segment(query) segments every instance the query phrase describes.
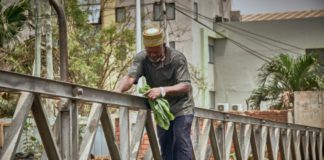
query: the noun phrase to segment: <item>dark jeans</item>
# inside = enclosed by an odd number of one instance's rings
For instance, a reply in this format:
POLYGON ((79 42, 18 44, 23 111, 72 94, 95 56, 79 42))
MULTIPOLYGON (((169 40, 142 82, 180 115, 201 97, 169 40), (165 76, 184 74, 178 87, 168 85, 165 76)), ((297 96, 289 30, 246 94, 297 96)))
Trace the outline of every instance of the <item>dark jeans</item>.
POLYGON ((193 158, 193 152, 191 139, 190 135, 192 122, 194 116, 192 115, 183 115, 185 116, 180 116, 175 118, 174 120, 170 122, 170 126, 168 130, 165 130, 158 126, 157 127, 157 131, 159 139, 162 155, 163 160, 192 160, 193 158))

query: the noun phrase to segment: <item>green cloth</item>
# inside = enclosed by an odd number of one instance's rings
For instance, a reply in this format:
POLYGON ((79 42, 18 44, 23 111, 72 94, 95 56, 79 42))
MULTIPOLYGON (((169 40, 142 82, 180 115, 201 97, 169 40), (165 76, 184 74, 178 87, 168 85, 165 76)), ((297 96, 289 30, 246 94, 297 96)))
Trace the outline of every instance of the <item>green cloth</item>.
MULTIPOLYGON (((186 83, 191 84, 187 61, 184 55, 180 52, 166 46, 166 56, 163 62, 156 63, 152 63, 146 56, 145 50, 137 53, 129 70, 128 75, 137 79, 138 79, 143 75, 146 79, 147 83, 150 87, 158 87, 171 86, 180 83, 186 83)), ((165 99, 167 99, 171 107, 171 112, 176 117, 184 115, 188 115, 193 114, 194 100, 193 102, 192 91, 191 89, 190 92, 182 95, 176 96, 165 96, 165 99)))

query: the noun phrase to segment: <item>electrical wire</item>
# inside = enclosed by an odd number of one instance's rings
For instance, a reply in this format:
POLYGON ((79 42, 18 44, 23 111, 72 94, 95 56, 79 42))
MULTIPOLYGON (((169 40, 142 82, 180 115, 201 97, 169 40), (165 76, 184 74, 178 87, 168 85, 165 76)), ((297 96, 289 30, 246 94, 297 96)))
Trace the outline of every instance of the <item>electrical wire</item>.
POLYGON ((272 41, 275 42, 289 46, 297 49, 302 50, 304 51, 305 49, 289 44, 285 42, 279 41, 268 37, 260 34, 254 33, 250 31, 237 27, 223 23, 223 25, 226 25, 239 30, 255 35, 261 37, 272 41))
MULTIPOLYGON (((288 43, 277 40, 274 39, 266 36, 249 31, 241 28, 224 23, 219 23, 217 24, 225 25, 229 27, 231 27, 236 29, 253 35, 256 36, 272 41, 280 44, 285 45, 292 47, 296 49, 302 50, 304 51, 305 49, 298 47, 288 43)), ((212 22, 214 22, 214 19, 210 17, 203 15, 202 14, 191 10, 185 7, 184 6, 184 5, 180 3, 176 3, 181 6, 183 7, 179 7, 179 8, 191 13, 198 14, 198 16, 203 18, 212 22)), ((267 42, 268 44, 281 49, 288 50, 289 52, 289 50, 275 45, 268 42, 267 42)), ((259 37, 258 40, 260 40, 259 37)), ((225 28, 224 25, 223 27, 225 28)), ((295 51, 294 53, 296 53, 295 51)), ((298 52, 297 54, 299 54, 298 52)))
POLYGON ((250 48, 238 42, 231 38, 230 38, 219 32, 214 30, 210 27, 194 18, 187 14, 182 11, 176 7, 175 6, 175 10, 176 10, 184 15, 189 18, 195 21, 201 25, 214 32, 222 37, 223 37, 227 39, 234 44, 245 51, 258 58, 266 62, 269 62, 270 58, 250 48))
MULTIPOLYGON (((245 33, 245 34, 241 32, 236 30, 226 26, 231 26, 229 25, 225 25, 222 23, 218 23, 216 24, 226 29, 238 34, 248 37, 254 40, 255 40, 254 43, 258 43, 258 44, 263 46, 267 48, 265 45, 262 44, 266 44, 274 47, 277 48, 281 49, 294 54, 299 55, 301 54, 297 52, 295 52, 286 48, 281 47, 266 41, 260 38, 254 37, 245 33)), ((268 49, 270 49, 269 47, 268 49)))

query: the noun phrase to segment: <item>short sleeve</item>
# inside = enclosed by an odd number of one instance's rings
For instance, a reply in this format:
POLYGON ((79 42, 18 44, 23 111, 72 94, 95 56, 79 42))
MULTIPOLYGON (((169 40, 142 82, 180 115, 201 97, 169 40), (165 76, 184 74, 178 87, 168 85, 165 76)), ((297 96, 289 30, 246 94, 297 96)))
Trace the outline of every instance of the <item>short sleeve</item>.
POLYGON ((130 67, 128 71, 128 75, 131 77, 132 77, 136 78, 136 82, 143 74, 143 62, 145 58, 144 54, 141 51, 140 53, 136 54, 133 61, 131 66, 130 67))
POLYGON ((176 66, 177 66, 176 71, 176 79, 177 83, 185 82, 189 83, 191 82, 190 79, 190 74, 188 68, 187 62, 184 56, 180 56, 176 66))

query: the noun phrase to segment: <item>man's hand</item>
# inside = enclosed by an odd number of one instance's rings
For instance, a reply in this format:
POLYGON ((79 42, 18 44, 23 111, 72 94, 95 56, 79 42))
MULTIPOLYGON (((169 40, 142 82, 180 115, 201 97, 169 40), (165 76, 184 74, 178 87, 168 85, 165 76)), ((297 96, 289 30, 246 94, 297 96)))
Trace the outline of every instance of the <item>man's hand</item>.
POLYGON ((147 96, 148 99, 154 100, 160 97, 161 96, 161 92, 160 88, 153 88, 151 89, 144 94, 146 96, 147 96))

